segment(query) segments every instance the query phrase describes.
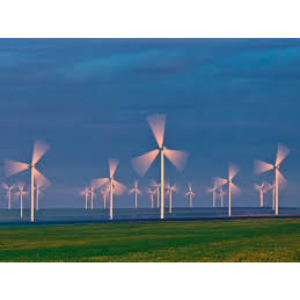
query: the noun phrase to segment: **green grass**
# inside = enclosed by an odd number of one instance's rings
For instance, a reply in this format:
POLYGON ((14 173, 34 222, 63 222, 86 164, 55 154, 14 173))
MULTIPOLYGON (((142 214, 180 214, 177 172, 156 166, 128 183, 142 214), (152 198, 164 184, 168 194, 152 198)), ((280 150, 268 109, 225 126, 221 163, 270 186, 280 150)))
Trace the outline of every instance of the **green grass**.
POLYGON ((172 222, 156 223, 91 224, 87 225, 62 225, 26 227, 0 228, 0 261, 12 261, 16 262, 31 261, 49 261, 132 262, 198 262, 240 262, 244 261, 255 262, 291 262, 300 261, 300 220, 244 220, 240 221, 172 222))

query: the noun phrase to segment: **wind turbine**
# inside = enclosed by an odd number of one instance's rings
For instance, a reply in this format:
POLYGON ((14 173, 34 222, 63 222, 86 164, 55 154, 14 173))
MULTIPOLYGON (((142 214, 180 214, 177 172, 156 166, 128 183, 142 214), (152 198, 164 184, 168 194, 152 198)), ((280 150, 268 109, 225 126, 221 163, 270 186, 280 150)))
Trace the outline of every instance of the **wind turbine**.
MULTIPOLYGON (((40 185, 37 181, 36 188, 36 211, 40 210, 39 209, 39 197, 41 193, 46 187, 45 185, 40 185)), ((50 185, 50 181, 48 181, 49 186, 50 185)))
POLYGON ((93 210, 93 208, 94 198, 96 194, 95 191, 95 187, 92 182, 90 189, 89 190, 89 191, 91 199, 91 210, 93 210))
POLYGON ((186 196, 189 196, 189 206, 191 209, 193 205, 192 203, 192 199, 195 194, 192 190, 192 186, 193 185, 189 184, 189 188, 187 194, 186 192, 186 196))
POLYGON ((156 191, 157 199, 157 208, 161 207, 160 206, 160 190, 161 184, 157 183, 153 180, 151 182, 151 186, 154 187, 155 191, 156 191))
POLYGON ((167 183, 166 188, 166 194, 169 194, 169 212, 171 215, 172 211, 172 194, 173 192, 177 192, 178 190, 175 184, 172 186, 169 184, 171 183, 167 183))
POLYGON ((260 193, 260 207, 263 207, 264 206, 264 202, 263 197, 264 193, 268 192, 272 187, 272 186, 264 182, 263 181, 261 185, 257 184, 254 184, 254 188, 260 193))
POLYGON ((4 162, 6 176, 10 176, 26 170, 30 169, 31 173, 31 222, 34 222, 34 185, 35 181, 40 185, 48 185, 50 184, 47 178, 38 171, 35 166, 49 148, 49 147, 45 142, 37 140, 34 144, 32 160, 30 164, 7 160, 4 162))
POLYGON ((106 184, 107 184, 109 188, 110 198, 110 218, 112 221, 113 217, 113 194, 120 195, 126 190, 126 186, 118 182, 114 179, 114 174, 118 165, 119 161, 118 159, 109 159, 109 178, 104 178, 94 179, 93 182, 94 187, 100 187, 106 184))
POLYGON ((233 164, 230 164, 229 167, 228 175, 228 179, 220 178, 215 178, 215 182, 216 186, 220 188, 222 186, 226 184, 228 184, 228 215, 231 216, 231 197, 232 193, 236 193, 236 194, 240 192, 240 188, 235 185, 232 181, 239 171, 240 169, 239 167, 233 164))
POLYGON ((132 160, 134 167, 140 176, 144 176, 147 171, 155 159, 160 153, 161 159, 161 187, 160 185, 161 193, 161 219, 164 219, 164 164, 165 155, 178 170, 183 170, 185 164, 188 156, 186 152, 182 151, 174 150, 167 149, 164 145, 164 137, 166 116, 158 114, 148 117, 148 122, 156 140, 158 147, 158 149, 151 151, 132 160))
POLYGON ((24 196, 30 192, 24 191, 24 185, 23 183, 19 183, 17 186, 19 190, 19 192, 14 193, 18 196, 20 196, 20 217, 23 218, 23 196, 24 196))
POLYGON ((278 192, 279 184, 283 186, 284 184, 285 186, 287 182, 286 180, 279 170, 281 164, 284 159, 285 159, 289 152, 289 149, 287 148, 283 145, 279 144, 278 147, 277 153, 276 160, 274 165, 258 160, 255 161, 254 166, 255 173, 259 174, 260 173, 266 172, 271 170, 275 170, 275 214, 278 215, 278 192))
POLYGON ((103 185, 100 189, 101 194, 103 195, 103 200, 104 210, 106 210, 106 202, 107 196, 109 193, 109 188, 104 186, 103 185))
POLYGON ((87 186, 84 190, 80 191, 80 195, 84 195, 85 197, 85 208, 87 211, 88 207, 88 196, 90 192, 87 186))
POLYGON ((12 190, 16 187, 14 185, 12 186, 8 186, 7 184, 3 183, 2 182, 2 187, 7 191, 8 203, 8 210, 11 210, 11 194, 12 190))
POLYGON ((151 207, 154 208, 153 201, 154 194, 156 193, 156 190, 151 190, 153 189, 149 188, 148 187, 147 192, 149 195, 151 199, 151 207))
POLYGON ((134 188, 132 188, 129 192, 129 194, 133 194, 134 192, 135 196, 135 208, 136 210, 138 206, 137 199, 137 195, 141 195, 142 193, 142 191, 138 189, 138 182, 136 179, 134 182, 134 188))
POLYGON ((212 193, 213 197, 213 206, 215 209, 216 205, 216 196, 217 186, 214 184, 215 185, 211 188, 207 188, 207 192, 210 193, 212 193))
POLYGON ((221 187, 219 189, 219 194, 221 201, 221 207, 225 206, 224 205, 224 197, 226 194, 225 190, 224 192, 221 185, 221 187))

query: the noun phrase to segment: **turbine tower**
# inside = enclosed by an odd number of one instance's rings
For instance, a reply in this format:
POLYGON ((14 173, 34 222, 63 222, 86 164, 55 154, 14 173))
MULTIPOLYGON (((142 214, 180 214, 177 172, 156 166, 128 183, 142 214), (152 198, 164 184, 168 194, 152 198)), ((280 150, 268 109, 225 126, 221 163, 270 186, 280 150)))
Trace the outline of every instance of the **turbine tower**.
POLYGON ((161 185, 158 183, 156 183, 153 179, 151 182, 151 186, 153 186, 155 188, 157 197, 157 208, 161 207, 160 206, 160 189, 161 185))
POLYGON ((189 184, 189 188, 187 194, 186 192, 186 196, 189 196, 189 206, 191 209, 193 205, 192 201, 193 197, 195 194, 192 190, 192 186, 193 185, 189 184))
POLYGON ((149 188, 147 190, 148 195, 149 194, 151 201, 151 207, 154 208, 154 204, 153 201, 154 195, 156 192, 156 190, 151 190, 153 189, 149 188))
POLYGON ((182 151, 172 150, 166 148, 164 144, 164 138, 166 115, 157 115, 151 116, 147 119, 156 140, 158 147, 158 149, 149 152, 143 155, 132 160, 134 167, 140 176, 144 176, 147 171, 157 156, 160 154, 161 158, 161 184, 160 188, 161 190, 161 219, 164 219, 164 187, 165 189, 164 180, 164 157, 166 156, 177 169, 181 171, 183 169, 188 156, 186 152, 182 151))
POLYGON ((281 164, 288 154, 290 150, 283 145, 279 144, 278 147, 277 153, 276 160, 274 165, 258 160, 255 161, 254 166, 255 173, 259 174, 260 173, 266 172, 271 170, 275 170, 275 214, 278 215, 278 191, 279 185, 284 186, 285 186, 287 182, 286 180, 279 170, 281 164))
POLYGON ((213 197, 213 206, 215 209, 216 205, 216 192, 218 187, 214 184, 215 185, 211 188, 207 188, 207 192, 210 193, 212 193, 213 197))
POLYGON ((133 194, 134 192, 135 196, 135 209, 139 208, 138 207, 137 196, 142 194, 142 191, 138 189, 138 182, 136 179, 134 182, 134 188, 132 188, 129 192, 129 194, 133 194))
POLYGON ((240 169, 238 166, 231 164, 229 165, 228 178, 229 179, 219 178, 215 178, 215 183, 218 188, 222 187, 223 185, 228 184, 228 216, 231 216, 231 198, 232 194, 236 194, 240 192, 240 188, 235 185, 232 181, 239 171, 240 169))
POLYGON ((30 164, 7 160, 6 160, 4 164, 6 176, 10 176, 26 170, 31 170, 31 222, 34 222, 34 187, 35 181, 40 185, 44 185, 46 186, 50 184, 47 178, 43 175, 36 169, 36 165, 45 153, 49 148, 49 147, 45 142, 37 140, 34 144, 32 160, 30 164))
POLYGON ((100 187, 106 184, 108 185, 110 196, 110 219, 113 220, 113 194, 120 195, 126 190, 126 186, 125 186, 114 179, 114 174, 119 163, 119 159, 109 159, 109 178, 104 178, 94 179, 93 182, 93 186, 101 188, 100 187))
POLYGON ((219 189, 219 194, 221 201, 221 207, 225 206, 224 205, 224 197, 226 194, 225 190, 224 192, 221 185, 221 187, 219 189))
POLYGON ((105 211, 106 209, 106 200, 109 193, 109 188, 104 186, 103 185, 100 189, 100 193, 102 194, 103 198, 103 207, 105 211))
POLYGON ((22 220, 23 217, 23 196, 24 196, 29 193, 26 191, 24 191, 24 185, 23 183, 19 183, 17 186, 19 190, 19 192, 14 193, 18 196, 20 196, 20 216, 22 220))
POLYGON ((88 196, 90 192, 88 187, 87 186, 84 190, 80 191, 80 195, 84 195, 85 197, 85 208, 87 211, 88 207, 88 196))
POLYGON ((14 186, 8 186, 7 184, 3 183, 2 182, 2 187, 7 191, 8 203, 8 210, 11 210, 11 194, 12 190, 16 187, 14 186))
POLYGON ((272 187, 272 186, 264 182, 263 181, 261 185, 257 184, 254 184, 255 191, 256 189, 260 194, 260 207, 263 207, 264 205, 264 193, 268 192, 272 187))
POLYGON ((178 190, 175 184, 172 187, 169 182, 168 184, 167 182, 166 189, 166 194, 170 195, 169 196, 169 212, 171 215, 172 211, 172 194, 173 192, 177 192, 178 190))

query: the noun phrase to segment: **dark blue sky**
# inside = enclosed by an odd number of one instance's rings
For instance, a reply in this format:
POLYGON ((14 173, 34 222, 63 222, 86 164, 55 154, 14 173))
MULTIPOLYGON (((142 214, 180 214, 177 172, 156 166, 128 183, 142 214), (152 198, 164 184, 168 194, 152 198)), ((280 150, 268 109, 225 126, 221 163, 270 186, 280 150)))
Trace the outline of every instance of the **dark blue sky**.
MULTIPOLYGON (((188 205, 182 193, 190 180, 196 192, 195 206, 208 206, 212 204, 211 196, 204 193, 214 176, 226 176, 228 163, 233 162, 242 166, 235 183, 242 188, 242 195, 233 200, 233 206, 253 206, 259 204, 258 194, 253 190, 254 182, 270 178, 269 174, 259 176, 253 175, 253 160, 257 158, 274 162, 278 142, 285 144, 291 151, 281 168, 288 181, 288 188, 281 192, 279 200, 281 206, 299 206, 300 158, 300 40, 273 39, 97 39, 31 39, 1 39, 0 44, 0 159, 29 160, 34 139, 44 139, 52 147, 37 167, 52 183, 43 200, 42 206, 82 206, 85 201, 76 195, 78 188, 83 187, 93 178, 108 176, 108 157, 118 157, 121 161, 115 177, 130 187, 137 176, 131 166, 130 158, 144 153, 157 147, 146 120, 147 116, 154 113, 167 113, 165 141, 168 148, 189 151, 190 157, 185 169, 181 174, 167 161, 165 177, 180 183, 182 192, 174 197, 174 205, 188 205)), ((159 180, 158 160, 139 183, 143 189, 152 178, 159 180)), ((133 206, 133 196, 116 197, 116 206, 133 206)), ((25 173, 4 180, 9 183, 22 179, 29 182, 29 175, 25 173)), ((141 206, 149 206, 148 194, 139 200, 141 206)), ((5 207, 6 201, 2 193, 0 207, 5 207)), ((102 200, 97 199, 95 206, 102 207, 102 200)))

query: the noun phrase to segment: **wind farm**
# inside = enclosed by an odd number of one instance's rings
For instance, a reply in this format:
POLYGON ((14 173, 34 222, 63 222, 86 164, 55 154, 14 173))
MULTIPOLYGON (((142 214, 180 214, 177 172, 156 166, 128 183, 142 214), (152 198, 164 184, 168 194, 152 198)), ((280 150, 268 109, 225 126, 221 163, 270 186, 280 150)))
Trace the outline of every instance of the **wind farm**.
MULTIPOLYGON (((297 233, 300 225, 299 173, 300 147, 296 138, 300 124, 296 115, 297 106, 290 110, 280 102, 277 95, 287 95, 287 90, 260 94, 256 85, 252 85, 253 72, 262 72, 258 78, 274 72, 263 72, 256 61, 258 52, 244 53, 244 44, 230 49, 221 44, 217 47, 210 42, 206 53, 198 44, 184 45, 174 40, 168 47, 160 41, 150 46, 137 41, 129 46, 120 40, 119 53, 107 40, 100 45, 91 46, 73 56, 68 57, 68 64, 52 71, 51 76, 43 82, 44 74, 27 76, 31 89, 24 97, 35 100, 21 103, 5 107, 6 115, 1 115, 7 129, 0 154, 2 176, 0 180, 0 232, 12 238, 6 238, 5 247, 0 245, 0 260, 7 261, 253 261, 299 261, 298 249, 300 238, 297 233), (28 247, 22 252, 18 239, 28 233, 28 247), (52 244, 43 248, 41 243, 48 238, 52 244), (282 125, 278 125, 278 113, 283 114, 282 125), (273 97, 277 102, 272 106, 268 100, 273 97), (32 112, 26 109, 26 102, 30 103, 32 112), (284 246, 291 252, 284 256, 284 246), (31 86, 36 80, 38 88, 31 86), (36 99, 34 90, 40 97, 36 99)), ((50 66, 49 59, 40 54, 44 66, 50 66)), ((268 61, 263 55, 258 61, 268 61)), ((26 81, 19 79, 20 86, 26 81)))

